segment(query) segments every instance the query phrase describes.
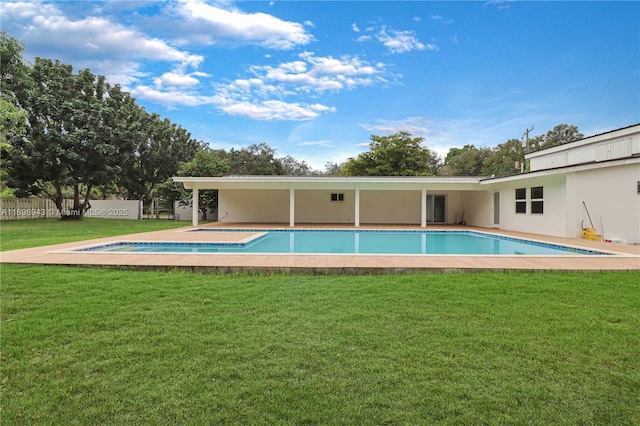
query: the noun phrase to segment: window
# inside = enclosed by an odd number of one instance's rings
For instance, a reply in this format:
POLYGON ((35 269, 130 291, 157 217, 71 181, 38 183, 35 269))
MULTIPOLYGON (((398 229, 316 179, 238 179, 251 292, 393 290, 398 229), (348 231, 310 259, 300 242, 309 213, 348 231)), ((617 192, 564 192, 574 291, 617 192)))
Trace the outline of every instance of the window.
POLYGON ((334 202, 344 202, 344 193, 332 193, 331 196, 331 201, 334 202))
POLYGON ((533 200, 538 199, 542 199, 543 197, 543 187, 539 186, 541 187, 532 187, 531 190, 531 199, 533 200))
POLYGON ((531 214, 543 214, 544 210, 543 193, 543 187, 542 186, 538 187, 532 187, 530 191, 531 195, 531 214))
POLYGON ((517 188, 515 193, 515 197, 516 201, 515 206, 515 212, 519 214, 526 214, 526 188, 517 188))

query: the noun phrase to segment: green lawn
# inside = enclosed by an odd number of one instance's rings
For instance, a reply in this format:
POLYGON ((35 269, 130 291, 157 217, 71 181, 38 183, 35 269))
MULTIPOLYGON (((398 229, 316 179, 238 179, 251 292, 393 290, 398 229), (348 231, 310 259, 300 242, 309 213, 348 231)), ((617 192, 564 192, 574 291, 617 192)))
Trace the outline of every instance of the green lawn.
MULTIPOLYGON (((1 387, 0 412, 2 424, 466 424, 640 424, 640 275, 636 272, 579 273, 502 273, 366 276, 213 275, 13 265, 2 265, 0 304, 1 387)), ((109 232, 112 220, 91 232, 109 232)), ((3 244, 20 244, 7 238, 2 223, 3 244)))
POLYGON ((125 220, 90 218, 84 218, 79 221, 63 221, 56 219, 47 219, 8 221, 0 221, 0 251, 79 241, 88 239, 114 236, 133 233, 170 229, 180 227, 187 227, 192 224, 188 222, 161 220, 125 220))

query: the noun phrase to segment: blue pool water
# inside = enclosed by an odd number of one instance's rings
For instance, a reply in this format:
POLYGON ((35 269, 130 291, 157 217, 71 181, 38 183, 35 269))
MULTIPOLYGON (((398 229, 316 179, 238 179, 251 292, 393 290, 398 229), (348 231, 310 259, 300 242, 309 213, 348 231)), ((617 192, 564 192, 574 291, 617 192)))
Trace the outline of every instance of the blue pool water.
MULTIPOLYGON (((604 253, 481 233, 470 231, 359 231, 297 230, 239 230, 235 232, 267 232, 249 243, 222 243, 122 242, 81 249, 81 251, 170 253, 308 253, 369 254, 488 255, 557 255, 580 254, 606 254, 604 253)), ((197 230, 191 232, 234 232, 230 230, 197 230)))

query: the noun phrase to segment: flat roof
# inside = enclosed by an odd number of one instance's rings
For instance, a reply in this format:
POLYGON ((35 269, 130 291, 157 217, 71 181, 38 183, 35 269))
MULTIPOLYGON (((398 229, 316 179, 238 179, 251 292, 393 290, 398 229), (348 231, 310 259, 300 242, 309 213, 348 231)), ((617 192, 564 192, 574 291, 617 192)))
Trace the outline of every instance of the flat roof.
POLYGON ((454 177, 442 176, 398 176, 364 177, 307 176, 267 176, 235 176, 213 177, 173 177, 173 182, 182 183, 188 190, 197 187, 201 189, 335 189, 429 189, 455 188, 462 190, 470 190, 477 189, 482 178, 477 176, 454 177))

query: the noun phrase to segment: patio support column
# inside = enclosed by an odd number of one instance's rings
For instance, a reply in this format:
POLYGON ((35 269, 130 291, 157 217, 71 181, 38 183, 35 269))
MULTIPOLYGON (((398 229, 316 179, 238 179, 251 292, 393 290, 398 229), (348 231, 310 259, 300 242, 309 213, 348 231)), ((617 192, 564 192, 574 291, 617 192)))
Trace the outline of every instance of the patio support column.
POLYGON ((199 216, 199 189, 195 184, 192 190, 192 226, 198 226, 199 216))
POLYGON ((290 215, 289 225, 290 227, 294 227, 295 223, 295 189, 290 187, 290 211, 289 215, 290 215))
POLYGON ((426 220, 427 216, 426 205, 426 198, 427 200, 426 193, 426 188, 422 188, 421 191, 421 227, 426 227, 426 220))
POLYGON ((355 218, 354 216, 355 227, 359 227, 360 225, 360 191, 357 185, 356 184, 355 191, 355 218))

